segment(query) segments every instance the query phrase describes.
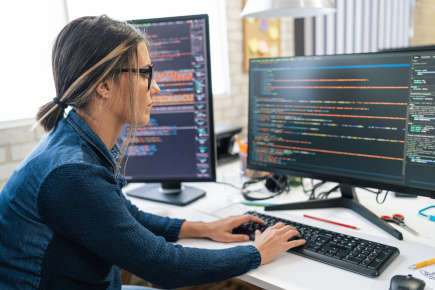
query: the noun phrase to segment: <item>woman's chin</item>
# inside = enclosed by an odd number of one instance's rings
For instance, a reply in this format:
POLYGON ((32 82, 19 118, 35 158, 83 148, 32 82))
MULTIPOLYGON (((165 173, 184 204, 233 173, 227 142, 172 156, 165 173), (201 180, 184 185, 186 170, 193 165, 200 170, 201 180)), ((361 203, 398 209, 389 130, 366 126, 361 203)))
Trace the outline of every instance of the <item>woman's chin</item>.
MULTIPOLYGON (((150 114, 145 114, 141 116, 138 116, 136 119, 135 126, 146 126, 149 122, 150 118, 150 114)), ((127 121, 127 122, 125 123, 130 124, 132 123, 127 121)))
POLYGON ((150 117, 148 116, 144 118, 142 118, 139 120, 138 121, 137 126, 146 126, 148 123, 150 119, 150 117))

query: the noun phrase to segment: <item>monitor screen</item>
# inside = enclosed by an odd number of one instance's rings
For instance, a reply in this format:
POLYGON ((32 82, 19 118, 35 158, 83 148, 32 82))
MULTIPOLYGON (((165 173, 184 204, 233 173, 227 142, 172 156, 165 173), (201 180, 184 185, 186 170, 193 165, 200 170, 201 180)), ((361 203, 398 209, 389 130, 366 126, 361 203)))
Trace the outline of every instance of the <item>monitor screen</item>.
MULTIPOLYGON (((146 36, 151 60, 154 66, 153 78, 157 83, 161 90, 160 94, 153 97, 153 107, 148 126, 136 128, 136 137, 130 144, 127 151, 128 159, 123 172, 127 181, 210 181, 215 180, 215 157, 213 119, 208 26, 208 20, 207 15, 177 17, 129 21, 133 26, 146 36)), ((124 138, 128 129, 126 126, 120 136, 124 138)))
POLYGON ((341 55, 250 59, 249 97, 248 164, 249 168, 297 176, 309 177, 349 184, 406 192, 435 197, 435 50, 341 55))

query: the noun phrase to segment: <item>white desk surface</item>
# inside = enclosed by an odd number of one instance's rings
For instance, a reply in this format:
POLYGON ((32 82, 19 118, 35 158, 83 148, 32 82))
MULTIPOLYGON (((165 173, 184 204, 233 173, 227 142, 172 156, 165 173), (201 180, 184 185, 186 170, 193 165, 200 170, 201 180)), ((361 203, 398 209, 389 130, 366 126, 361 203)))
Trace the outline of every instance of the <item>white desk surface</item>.
MULTIPOLYGON (((405 222, 421 235, 415 236, 399 228, 405 238, 401 242, 350 210, 340 208, 282 211, 267 212, 267 214, 276 216, 382 243, 399 248, 400 254, 378 278, 370 278, 289 253, 285 253, 270 264, 264 265, 238 278, 266 289, 389 289, 390 279, 395 275, 404 275, 411 274, 426 281, 426 289, 435 290, 435 281, 423 276, 421 270, 409 270, 408 266, 428 259, 435 258, 435 223, 429 221, 418 215, 418 210, 424 207, 435 204, 435 200, 424 197, 412 198, 396 198, 390 193, 384 204, 378 204, 375 199, 376 195, 367 191, 357 190, 357 194, 361 203, 379 216, 400 213, 405 216, 405 222), (354 230, 302 217, 304 213, 357 226, 361 230, 354 230)), ((243 199, 239 191, 229 186, 216 183, 190 183, 190 185, 198 187, 207 191, 207 196, 185 207, 172 206, 127 196, 141 210, 165 216, 184 218, 191 221, 211 221, 225 216, 241 214, 249 210, 264 211, 259 207, 250 207, 239 204, 243 199)), ((237 162, 218 167, 217 176, 218 181, 228 182, 240 186, 241 180, 238 176, 239 164, 237 162)), ((206 248, 222 248, 244 244, 240 243, 224 244, 202 239, 184 239, 177 242, 184 246, 206 248)), ((292 188, 290 192, 264 202, 282 203, 307 200, 307 196, 302 192, 301 188, 292 188)), ((421 269, 432 273, 435 273, 435 264, 421 269)), ((125 188, 125 192, 140 185, 131 183, 125 188)), ((335 184, 326 184, 324 188, 330 188, 335 184)))

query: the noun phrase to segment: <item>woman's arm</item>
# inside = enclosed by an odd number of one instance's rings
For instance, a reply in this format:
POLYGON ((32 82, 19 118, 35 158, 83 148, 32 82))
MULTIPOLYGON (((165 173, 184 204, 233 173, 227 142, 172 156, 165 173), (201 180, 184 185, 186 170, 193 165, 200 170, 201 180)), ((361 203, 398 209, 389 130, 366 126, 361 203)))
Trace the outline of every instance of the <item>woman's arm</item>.
POLYGON ((182 225, 179 233, 179 237, 180 239, 185 238, 207 238, 208 236, 208 232, 209 230, 206 223, 204 222, 198 222, 184 221, 182 225))
POLYGON ((241 215, 239 216, 233 216, 218 220, 218 221, 208 223, 200 222, 189 222, 187 221, 182 224, 181 229, 179 234, 179 238, 209 238, 216 241, 223 242, 241 242, 250 240, 248 235, 232 234, 232 230, 237 227, 244 223, 252 221, 260 224, 265 226, 265 222, 259 218, 251 215, 241 215))
POLYGON ((173 242, 178 240, 181 225, 185 223, 183 219, 175 219, 164 217, 144 212, 140 210, 128 200, 121 193, 123 201, 131 215, 141 224, 146 228, 156 235, 164 237, 166 241, 173 242))
POLYGON ((124 204, 118 190, 107 170, 83 164, 72 164, 60 167, 51 172, 42 185, 40 191, 38 199, 39 211, 45 223, 64 237, 80 245, 104 259, 141 277, 146 280, 161 286, 171 288, 189 285, 200 284, 221 280, 240 275, 259 266, 261 262, 261 255, 255 246, 242 246, 221 250, 212 250, 189 248, 167 243, 164 238, 156 236, 142 225, 133 217, 124 204))
POLYGON ((216 241, 223 242, 237 242, 248 241, 249 237, 246 235, 238 235, 232 234, 232 230, 242 224, 251 221, 264 225, 264 221, 263 221, 257 217, 250 215, 236 216, 222 219, 211 223, 186 221, 179 219, 171 219, 166 217, 162 217, 144 212, 140 210, 123 196, 124 201, 129 211, 138 222, 155 234, 163 237, 168 241, 175 241, 179 238, 209 238, 216 241), (174 235, 178 230, 174 230, 179 228, 179 234, 180 235, 174 235))

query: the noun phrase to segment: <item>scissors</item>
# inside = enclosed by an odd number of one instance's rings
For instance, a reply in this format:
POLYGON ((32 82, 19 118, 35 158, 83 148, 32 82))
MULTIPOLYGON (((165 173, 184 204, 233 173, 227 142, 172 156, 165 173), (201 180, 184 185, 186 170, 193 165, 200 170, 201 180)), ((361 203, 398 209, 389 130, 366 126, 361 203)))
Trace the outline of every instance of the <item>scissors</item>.
POLYGON ((394 214, 393 217, 387 216, 381 216, 381 219, 387 222, 395 223, 396 224, 413 234, 415 235, 419 235, 416 231, 405 224, 404 219, 405 219, 403 215, 399 214, 394 214))

